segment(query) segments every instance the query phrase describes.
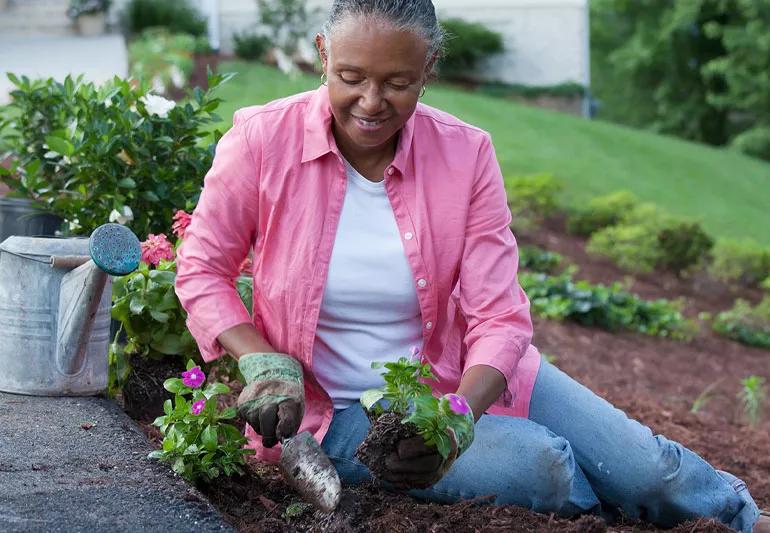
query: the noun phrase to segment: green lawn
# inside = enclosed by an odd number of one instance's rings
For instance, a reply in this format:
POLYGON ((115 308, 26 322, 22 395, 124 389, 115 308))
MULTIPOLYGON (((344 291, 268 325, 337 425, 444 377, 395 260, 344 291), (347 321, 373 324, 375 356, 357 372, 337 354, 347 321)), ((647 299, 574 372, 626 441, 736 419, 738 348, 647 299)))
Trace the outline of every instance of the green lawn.
MULTIPOLYGON (((451 88, 434 86, 429 88, 424 101, 492 133, 499 161, 506 176, 550 171, 567 185, 562 199, 566 205, 577 206, 594 196, 627 188, 643 199, 654 202, 672 213, 698 218, 712 235, 736 238, 749 238, 770 245, 770 165, 735 153, 598 121, 589 121, 562 114, 529 107, 501 99, 456 90, 451 88)), ((219 91, 225 102, 220 109, 222 117, 229 121, 234 109, 267 101, 317 87, 320 82, 317 77, 305 76, 292 80, 271 67, 241 62, 228 62, 220 66, 221 72, 239 72, 238 76, 219 91)))

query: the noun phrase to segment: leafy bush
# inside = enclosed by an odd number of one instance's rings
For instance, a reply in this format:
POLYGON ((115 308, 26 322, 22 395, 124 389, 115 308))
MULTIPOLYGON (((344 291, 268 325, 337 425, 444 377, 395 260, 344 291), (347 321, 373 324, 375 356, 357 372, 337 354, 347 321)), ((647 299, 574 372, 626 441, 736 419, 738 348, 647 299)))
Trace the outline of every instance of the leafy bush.
POLYGON ((731 146, 750 156, 766 160, 770 160, 770 127, 765 126, 753 128, 738 135, 731 141, 731 146))
POLYGON ((269 37, 255 33, 249 33, 245 32, 239 34, 237 33, 233 35, 235 52, 237 56, 243 59, 253 61, 260 61, 273 44, 269 37))
POLYGON ((205 174, 211 165, 214 146, 220 135, 218 131, 210 132, 210 124, 221 121, 214 112, 221 101, 212 92, 231 76, 210 75, 208 91, 194 89, 191 100, 179 105, 147 92, 146 85, 134 86, 129 81, 117 78, 99 87, 80 78, 67 77, 63 84, 52 79, 34 81, 8 74, 15 86, 11 106, 16 111, 13 126, 16 133, 10 143, 17 161, 10 170, 0 169, 3 181, 19 196, 33 199, 49 211, 67 220, 73 233, 88 234, 116 213, 127 214, 124 221, 138 236, 163 232, 170 226, 174 211, 179 207, 189 209, 197 202, 205 174))
POLYGON ((315 14, 315 10, 308 10, 306 0, 256 0, 261 24, 267 31, 270 43, 277 47, 290 56, 297 50, 298 44, 301 39, 309 39, 312 23, 311 17, 315 14))
POLYGON ((601 229, 618 224, 628 212, 639 204, 638 198, 629 191, 619 191, 603 196, 593 198, 584 209, 576 211, 569 216, 567 222, 567 229, 571 233, 583 236, 588 236, 601 229))
MULTIPOLYGON (((713 241, 704 231, 700 223, 686 220, 671 216, 653 204, 643 203, 634 206, 625 213, 619 213, 620 218, 618 224, 605 227, 593 233, 587 246, 589 252, 607 256, 624 269, 636 272, 650 272, 654 270, 668 270, 678 275, 704 260, 713 245, 713 241)), ((625 201, 621 198, 615 205, 619 206, 625 201)), ((593 218, 591 222, 597 222, 599 218, 593 218)))
POLYGON ((145 30, 129 45, 130 75, 136 79, 149 82, 155 91, 165 93, 170 87, 183 88, 193 71, 194 67, 194 61, 193 57, 197 46, 195 37, 188 34, 173 34, 164 28, 157 27, 145 30))
POLYGON ((712 252, 712 261, 709 267, 709 272, 718 279, 730 282, 737 282, 749 286, 757 285, 770 275, 770 248, 763 247, 750 240, 741 241, 718 240, 712 252))
POLYGON ((442 77, 448 79, 463 79, 469 76, 480 60, 494 54, 504 52, 504 44, 502 35, 489 29, 482 24, 469 22, 456 18, 442 20, 441 24, 447 35, 445 50, 439 64, 439 71, 442 77))
POLYGON ((230 388, 221 383, 211 383, 201 389, 205 376, 193 361, 189 361, 183 379, 173 378, 164 381, 164 388, 175 395, 174 400, 167 400, 164 405, 164 416, 159 417, 153 422, 164 436, 161 449, 151 452, 147 457, 171 464, 173 471, 191 482, 210 482, 223 473, 227 476, 244 474, 245 456, 256 453, 251 449, 245 448, 246 440, 236 427, 222 421, 236 418, 236 410, 233 406, 219 411, 216 396, 230 392, 230 388))
POLYGON ((571 273, 566 273, 559 276, 549 276, 545 274, 522 272, 519 276, 519 281, 529 298, 533 312, 550 319, 569 319, 584 325, 598 327, 611 331, 626 329, 650 335, 680 339, 687 339, 692 336, 695 326, 683 317, 681 310, 681 302, 673 302, 666 300, 646 301, 624 290, 620 284, 616 283, 611 286, 593 285, 586 281, 573 282, 571 273))
POLYGON ((67 14, 70 18, 75 19, 82 15, 89 15, 108 12, 113 0, 70 0, 67 14))
POLYGON ((137 34, 148 28, 155 27, 165 27, 172 33, 184 33, 196 36, 201 36, 207 33, 207 22, 205 17, 186 0, 130 0, 123 12, 123 23, 127 32, 131 35, 137 34))
POLYGON ((557 196, 563 189, 563 184, 549 174, 537 174, 533 175, 506 178, 505 186, 512 215, 512 228, 519 230, 527 230, 541 223, 546 218, 554 213, 557 209, 557 196))
POLYGON ((718 314, 713 323, 713 329, 722 335, 747 345, 765 348, 770 348, 770 296, 766 296, 756 307, 752 307, 749 303, 739 298, 732 309, 718 314))
POLYGON ((661 259, 661 254, 656 233, 652 231, 646 225, 618 225, 605 228, 593 233, 585 249, 590 253, 606 256, 622 268, 635 272, 652 272, 661 259))
POLYGON ((519 264, 520 268, 543 273, 552 273, 563 263, 563 257, 557 253, 544 250, 534 246, 521 246, 519 249, 519 264))

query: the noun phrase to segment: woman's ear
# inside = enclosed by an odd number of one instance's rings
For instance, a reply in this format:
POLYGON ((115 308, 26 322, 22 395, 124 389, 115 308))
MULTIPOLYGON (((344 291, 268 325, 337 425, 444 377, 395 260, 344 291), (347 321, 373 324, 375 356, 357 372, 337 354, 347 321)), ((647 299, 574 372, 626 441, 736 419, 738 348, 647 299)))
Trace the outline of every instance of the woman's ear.
POLYGON ((326 45, 324 34, 318 33, 315 38, 316 47, 318 51, 322 64, 324 73, 327 73, 328 59, 328 53, 326 45))
POLYGON ((424 82, 427 83, 427 81, 434 78, 434 69, 438 60, 440 56, 438 51, 435 51, 429 61, 427 62, 424 73, 424 82))

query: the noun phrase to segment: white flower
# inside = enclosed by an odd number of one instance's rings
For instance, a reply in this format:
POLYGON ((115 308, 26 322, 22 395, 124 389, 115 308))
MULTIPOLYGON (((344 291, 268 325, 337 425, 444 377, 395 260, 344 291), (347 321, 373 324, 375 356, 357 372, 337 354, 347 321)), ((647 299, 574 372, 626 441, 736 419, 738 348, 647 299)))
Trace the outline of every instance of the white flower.
POLYGON ((72 221, 68 221, 68 225, 70 233, 71 232, 75 232, 82 228, 82 227, 79 223, 79 219, 75 217, 72 221))
POLYGON ((148 93, 140 99, 145 105, 148 112, 164 118, 168 115, 168 112, 174 108, 176 104, 172 101, 159 96, 148 93))
POLYGON ((129 222, 133 220, 133 213, 130 207, 124 205, 121 210, 113 209, 109 216, 109 222, 116 222, 119 224, 124 225, 129 222))
POLYGON ((274 54, 277 66, 284 74, 289 75, 295 72, 297 68, 295 64, 289 56, 280 48, 274 48, 274 54))

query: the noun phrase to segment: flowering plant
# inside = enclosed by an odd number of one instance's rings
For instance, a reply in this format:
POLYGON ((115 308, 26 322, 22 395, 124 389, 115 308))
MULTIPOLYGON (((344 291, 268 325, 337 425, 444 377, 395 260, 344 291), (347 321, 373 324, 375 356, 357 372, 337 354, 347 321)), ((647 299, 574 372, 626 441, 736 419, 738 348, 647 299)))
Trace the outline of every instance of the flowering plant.
POLYGON ((418 350, 413 348, 411 358, 401 357, 397 362, 383 363, 373 362, 372 368, 385 368, 383 375, 386 384, 378 389, 369 389, 362 394, 360 401, 371 417, 377 418, 386 413, 394 413, 400 416, 403 424, 412 423, 417 429, 418 433, 424 437, 426 444, 435 446, 445 460, 451 452, 452 445, 449 435, 451 429, 457 436, 472 433, 472 412, 465 398, 456 394, 448 394, 439 398, 433 397, 430 386, 419 380, 430 379, 436 380, 428 363, 424 363, 418 350))
MULTIPOLYGON (((176 276, 176 252, 191 221, 191 215, 182 210, 174 212, 172 230, 177 239, 173 244, 165 234, 149 234, 141 244, 141 262, 136 272, 114 279, 112 294, 112 317, 121 323, 121 328, 109 351, 110 372, 109 389, 112 395, 122 387, 130 372, 129 357, 135 355, 157 359, 172 356, 190 357, 197 361, 202 360, 197 344, 187 328, 186 323, 187 314, 181 305, 174 289, 176 276), (121 331, 125 331, 127 340, 124 345, 117 342, 121 331)), ((252 281, 250 276, 241 276, 237 281, 237 287, 246 307, 251 310, 252 281)), ((231 378, 237 378, 237 365, 229 358, 222 358, 218 364, 225 365, 223 372, 231 378)))
POLYGON ((244 447, 246 440, 235 426, 221 421, 236 418, 236 410, 233 406, 219 411, 216 396, 230 392, 230 388, 221 383, 210 383, 202 389, 206 377, 202 370, 190 359, 181 378, 172 378, 164 381, 164 388, 175 395, 174 400, 165 400, 164 413, 153 422, 164 436, 161 449, 150 453, 149 458, 158 459, 172 465, 172 470, 191 482, 201 480, 208 483, 223 473, 227 476, 244 473, 245 457, 255 451, 244 447))

